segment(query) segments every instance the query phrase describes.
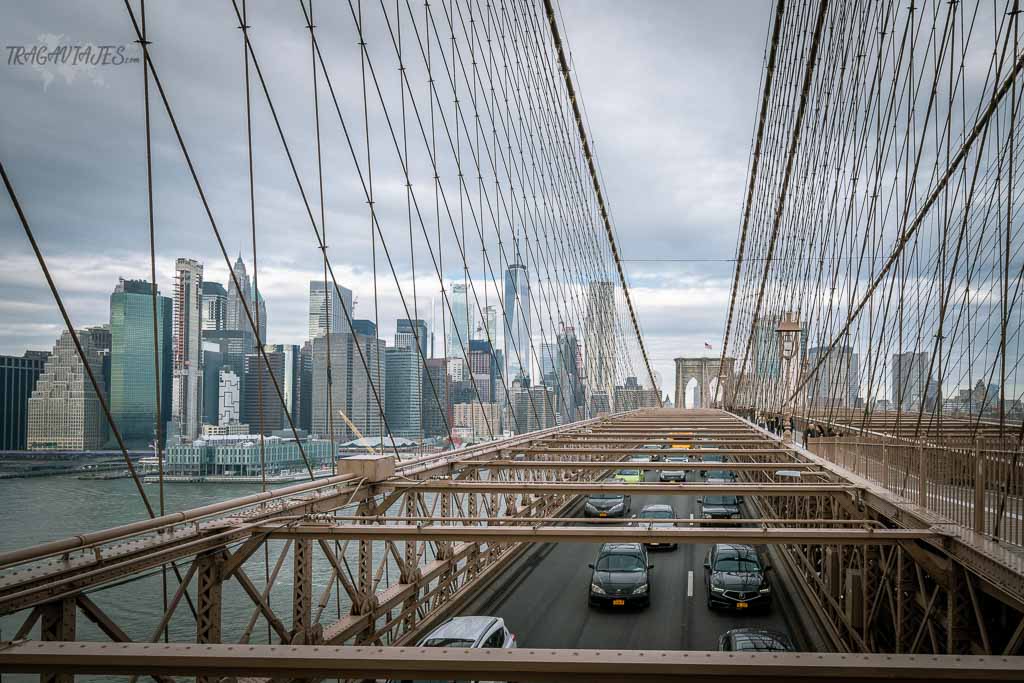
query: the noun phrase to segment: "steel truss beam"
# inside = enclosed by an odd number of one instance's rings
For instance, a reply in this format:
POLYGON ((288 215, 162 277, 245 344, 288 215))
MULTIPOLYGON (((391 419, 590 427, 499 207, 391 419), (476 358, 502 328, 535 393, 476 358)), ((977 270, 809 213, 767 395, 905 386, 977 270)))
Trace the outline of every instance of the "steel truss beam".
POLYGON ((150 644, 121 644, 61 642, 18 642, 0 647, 0 671, 14 673, 100 674, 122 676, 137 674, 218 677, 246 676, 289 679, 341 678, 360 679, 437 679, 546 681, 584 680, 601 682, 756 681, 767 683, 832 679, 858 681, 891 679, 926 681, 958 680, 1023 681, 1024 671, 1016 658, 940 655, 874 655, 617 650, 565 650, 528 648, 507 650, 383 647, 150 644))
MULTIPOLYGON (((567 494, 577 495, 595 493, 648 494, 667 494, 687 495, 720 494, 778 496, 827 495, 857 492, 858 487, 846 484, 751 484, 747 483, 721 484, 595 483, 500 481, 480 481, 432 479, 412 482, 400 481, 390 481, 381 484, 382 487, 398 490, 417 490, 423 492, 496 493, 567 494)), ((729 469, 729 463, 723 463, 720 468, 729 469)))
POLYGON ((765 463, 747 462, 649 462, 611 461, 530 460, 493 460, 468 464, 468 466, 484 469, 506 468, 511 469, 602 469, 606 470, 627 467, 631 469, 654 470, 697 470, 716 469, 773 472, 782 469, 808 471, 814 470, 814 473, 829 474, 813 463, 801 462, 769 462, 765 463))
POLYGON ((759 544, 885 544, 903 541, 932 539, 937 541, 940 535, 937 531, 918 529, 867 529, 777 528, 766 527, 726 528, 652 528, 625 521, 624 526, 594 525, 586 527, 533 526, 529 527, 503 526, 471 526, 390 524, 386 525, 348 524, 343 525, 313 524, 291 525, 277 528, 267 527, 261 530, 271 538, 303 540, 416 540, 517 543, 583 542, 630 542, 704 544, 717 542, 759 544))

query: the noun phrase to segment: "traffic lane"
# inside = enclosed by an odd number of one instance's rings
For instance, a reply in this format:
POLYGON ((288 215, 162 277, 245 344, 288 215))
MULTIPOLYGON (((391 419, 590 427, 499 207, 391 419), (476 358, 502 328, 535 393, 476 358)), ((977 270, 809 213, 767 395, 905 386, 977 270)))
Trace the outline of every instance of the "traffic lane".
MULTIPOLYGON (((592 570, 587 565, 595 561, 601 544, 564 543, 545 545, 516 564, 491 587, 483 598, 467 608, 464 614, 491 614, 503 617, 522 647, 625 649, 679 649, 683 647, 681 616, 687 608, 687 573, 693 569, 685 564, 685 545, 674 551, 650 552, 650 563, 654 565, 650 578, 652 602, 650 608, 591 608, 587 603, 592 570)), ((633 501, 633 512, 638 512, 644 504, 664 501, 653 496, 636 496, 633 501)))
MULTIPOLYGON (((595 561, 600 544, 565 543, 544 545, 528 552, 464 610, 463 614, 490 614, 502 617, 522 647, 623 649, 716 650, 720 634, 733 628, 756 627, 791 633, 777 604, 770 613, 713 611, 707 608, 703 563, 708 545, 684 544, 674 551, 651 551, 650 562, 656 567, 651 573, 652 606, 645 609, 602 609, 589 607, 587 600, 591 576, 588 564, 595 561)), ((661 494, 633 496, 630 514, 638 514, 645 504, 666 503, 673 505, 678 517, 700 517, 696 496, 661 494)))

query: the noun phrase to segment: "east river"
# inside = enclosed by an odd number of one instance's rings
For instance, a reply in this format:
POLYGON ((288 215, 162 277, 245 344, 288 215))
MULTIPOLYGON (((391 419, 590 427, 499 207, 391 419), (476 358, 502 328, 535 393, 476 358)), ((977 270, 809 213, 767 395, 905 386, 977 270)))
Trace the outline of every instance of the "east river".
MULTIPOLYGON (((0 480, 0 551, 7 551, 145 519, 145 508, 132 479, 79 480, 70 475, 34 478, 0 480)), ((159 568, 142 577, 90 593, 90 597, 120 625, 132 640, 151 641, 164 609, 163 579, 159 568)), ((165 485, 165 512, 185 510, 259 491, 259 484, 174 484, 165 485)), ((237 643, 253 615, 254 605, 234 580, 223 586, 223 641, 237 643)), ((340 599, 336 590, 323 600, 324 590, 332 580, 331 567, 318 548, 314 554, 314 617, 325 602, 320 622, 326 624, 349 612, 350 602, 342 589, 340 599)), ((271 595, 271 605, 287 627, 291 621, 292 560, 286 557, 271 595)), ((271 571, 285 542, 275 541, 269 544, 269 559, 261 549, 243 568, 260 590, 264 589, 268 560, 271 571)), ((183 600, 169 626, 170 640, 195 642, 195 623, 188 604, 183 600)), ((28 614, 28 610, 0 618, 0 639, 12 638, 28 614)), ((77 620, 78 640, 108 640, 80 611, 77 620)), ((266 620, 258 619, 250 642, 267 642, 268 632, 266 620)), ((155 509, 159 505, 159 486, 147 483, 144 488, 155 509)), ((397 578, 397 570, 391 561, 378 587, 385 586, 397 578)), ((355 574, 357 548, 354 543, 343 553, 355 574)), ((168 600, 178 586, 173 571, 167 571, 168 600)), ((375 572, 384 547, 375 548, 375 572)), ((183 576, 187 570, 189 559, 178 563, 183 576)), ((37 624, 30 637, 39 637, 37 624)), ((194 579, 189 593, 194 596, 194 579)), ((16 680, 5 675, 4 680, 16 680)))

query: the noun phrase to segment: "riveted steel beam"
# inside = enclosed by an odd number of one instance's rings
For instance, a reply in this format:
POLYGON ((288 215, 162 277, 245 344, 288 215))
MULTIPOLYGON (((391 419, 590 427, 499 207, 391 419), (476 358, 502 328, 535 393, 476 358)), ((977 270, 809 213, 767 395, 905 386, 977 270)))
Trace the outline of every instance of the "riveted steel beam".
POLYGON ((1024 673, 1017 658, 937 655, 700 652, 696 651, 585 650, 524 648, 507 650, 438 648, 253 645, 123 644, 22 641, 0 647, 0 671, 14 673, 60 672, 70 674, 132 675, 148 673, 180 676, 302 678, 435 679, 543 681, 587 680, 605 683, 633 681, 760 681, 764 683, 790 683, 794 680, 815 680, 1023 681, 1024 673))

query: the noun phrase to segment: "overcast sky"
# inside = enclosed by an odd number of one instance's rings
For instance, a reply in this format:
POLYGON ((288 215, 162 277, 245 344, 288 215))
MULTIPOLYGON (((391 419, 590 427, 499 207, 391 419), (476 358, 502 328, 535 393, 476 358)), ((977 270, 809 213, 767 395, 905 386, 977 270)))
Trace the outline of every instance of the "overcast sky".
MULTIPOLYGON (((733 257, 770 8, 768 2, 620 2, 612 0, 560 0, 561 17, 586 110, 638 312, 652 359, 671 393, 674 356, 703 355, 705 340, 719 353, 732 264, 665 260, 733 257)), ((119 278, 149 278, 141 65, 125 64, 73 70, 9 63, 13 47, 37 45, 126 45, 125 56, 138 55, 130 20, 120 1, 69 2, 44 1, 6 6, 0 28, 4 51, 0 71, 0 153, 77 327, 108 322, 110 294, 119 278)), ((241 251, 251 265, 241 41, 231 2, 150 3, 147 9, 154 58, 232 259, 241 251)), ((323 276, 312 229, 263 100, 254 97, 258 241, 261 290, 267 299, 269 342, 300 343, 306 335, 307 280, 323 276)), ((344 169, 348 160, 340 127, 321 99, 329 251, 338 282, 356 291, 358 317, 379 317, 386 338, 404 312, 386 264, 378 261, 378 311, 374 311, 370 228, 356 175, 344 169)), ((306 189, 316 190, 308 34, 297 4, 252 2, 249 8, 253 41, 306 189)), ((227 271, 165 115, 154 98, 153 131, 158 277, 163 293, 169 294, 175 256, 195 257, 205 264, 205 278, 227 283, 227 271)), ((63 325, 8 198, 0 197, 0 353, 19 354, 27 348, 50 348, 63 325)), ((348 5, 317 4, 319 37, 346 114, 361 111, 359 54, 348 5)), ((422 246, 404 244, 400 231, 389 237, 407 301, 412 302, 410 256, 416 255, 417 313, 426 318, 438 283, 422 246)), ((382 162, 375 167, 378 211, 406 220, 400 171, 382 162)), ((391 46, 376 3, 363 3, 380 25, 367 29, 370 51, 382 66, 391 46)), ((374 132, 374 154, 383 154, 390 141, 380 125, 374 132)), ((442 267, 447 278, 456 256, 452 246, 442 267)), ((480 298, 494 297, 494 283, 481 284, 480 298)), ((433 209, 431 187, 417 190, 433 209)))

